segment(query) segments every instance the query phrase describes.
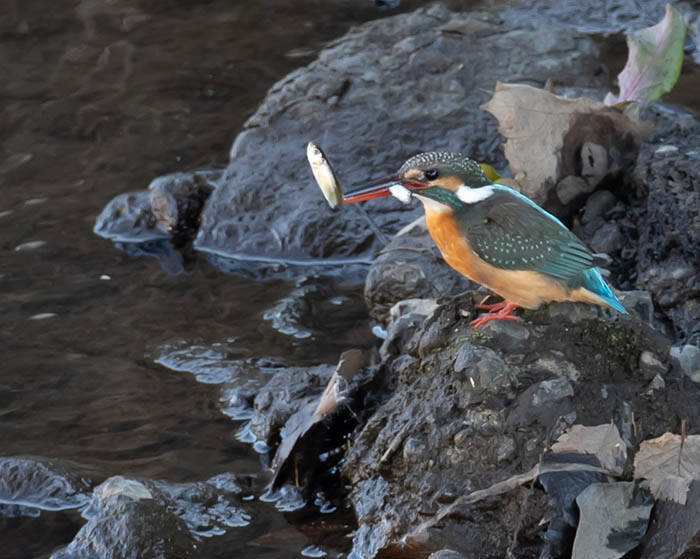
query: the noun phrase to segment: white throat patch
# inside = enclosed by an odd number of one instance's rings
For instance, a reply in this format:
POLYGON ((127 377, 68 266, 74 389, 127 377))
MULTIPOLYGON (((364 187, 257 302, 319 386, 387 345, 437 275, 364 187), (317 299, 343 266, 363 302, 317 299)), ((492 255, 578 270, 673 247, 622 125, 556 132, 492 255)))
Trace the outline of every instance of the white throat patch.
POLYGON ((457 189, 456 194, 459 199, 466 204, 472 204, 486 199, 492 195, 494 191, 491 186, 486 186, 474 188, 463 185, 457 189))
POLYGON ((388 188, 391 194, 405 204, 407 204, 410 202, 412 194, 407 188, 400 184, 396 184, 388 188))

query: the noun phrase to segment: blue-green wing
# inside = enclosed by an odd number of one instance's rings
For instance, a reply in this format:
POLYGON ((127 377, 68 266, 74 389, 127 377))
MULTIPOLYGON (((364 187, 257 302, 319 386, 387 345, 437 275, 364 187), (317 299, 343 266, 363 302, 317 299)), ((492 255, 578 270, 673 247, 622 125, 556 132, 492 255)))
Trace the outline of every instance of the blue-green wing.
POLYGON ((511 270, 527 270, 536 271, 568 282, 579 276, 585 270, 593 267, 593 256, 583 243, 557 219, 520 194, 506 187, 499 186, 490 197, 476 204, 466 207, 458 212, 456 216, 473 249, 483 260, 499 268, 511 270))

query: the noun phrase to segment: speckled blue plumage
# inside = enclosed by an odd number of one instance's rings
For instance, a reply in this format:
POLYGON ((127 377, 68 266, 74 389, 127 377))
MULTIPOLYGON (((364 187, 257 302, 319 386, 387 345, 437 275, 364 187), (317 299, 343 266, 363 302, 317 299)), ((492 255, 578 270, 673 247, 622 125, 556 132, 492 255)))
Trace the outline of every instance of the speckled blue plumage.
POLYGON ((454 216, 473 250, 487 263, 504 270, 528 270, 537 272, 563 282, 571 289, 583 288, 599 296, 609 305, 622 313, 626 311, 603 278, 599 269, 593 266, 593 256, 586 246, 558 219, 515 190, 500 184, 486 185, 494 192, 483 200, 469 204, 465 203, 452 191, 437 187, 421 190, 421 195, 431 198, 452 208, 454 216))

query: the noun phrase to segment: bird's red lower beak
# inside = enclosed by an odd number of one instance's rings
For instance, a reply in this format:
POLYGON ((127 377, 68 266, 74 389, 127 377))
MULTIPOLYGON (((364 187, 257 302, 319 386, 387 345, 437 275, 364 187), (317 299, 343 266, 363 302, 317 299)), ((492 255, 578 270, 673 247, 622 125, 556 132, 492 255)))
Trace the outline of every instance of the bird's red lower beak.
POLYGON ((348 192, 343 194, 343 203, 346 204, 365 201, 377 198, 391 196, 390 187, 397 184, 401 184, 401 179, 397 176, 391 176, 376 180, 356 188, 348 192))
POLYGON ((412 190, 430 187, 430 185, 422 183, 406 180, 396 175, 383 178, 373 181, 365 185, 356 188, 348 192, 343 194, 343 204, 366 201, 372 199, 391 196, 390 187, 400 185, 412 190))

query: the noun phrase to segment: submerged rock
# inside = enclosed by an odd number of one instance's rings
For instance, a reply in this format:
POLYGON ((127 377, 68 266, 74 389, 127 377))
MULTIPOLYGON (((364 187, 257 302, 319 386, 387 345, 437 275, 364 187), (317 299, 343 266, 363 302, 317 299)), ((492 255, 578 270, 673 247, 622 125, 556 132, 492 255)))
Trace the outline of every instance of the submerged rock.
POLYGON ((96 474, 83 466, 69 461, 32 457, 0 457, 0 502, 13 503, 45 510, 57 510, 79 508, 89 500, 89 495, 94 483, 93 479, 96 474))
POLYGON ((199 557, 199 538, 222 534, 229 529, 248 525, 250 517, 245 511, 238 496, 242 490, 233 475, 224 474, 203 482, 183 484, 171 484, 159 481, 130 479, 120 476, 111 477, 96 487, 83 515, 88 521, 78 532, 70 544, 52 555, 55 559, 144 557, 176 557, 180 558, 199 557))
POLYGON ((159 177, 153 180, 146 191, 121 194, 109 202, 98 217, 93 230, 98 235, 117 242, 132 243, 142 243, 177 237, 192 237, 199 226, 199 217, 204 203, 215 187, 221 171, 197 171, 190 173, 176 173, 159 177))

